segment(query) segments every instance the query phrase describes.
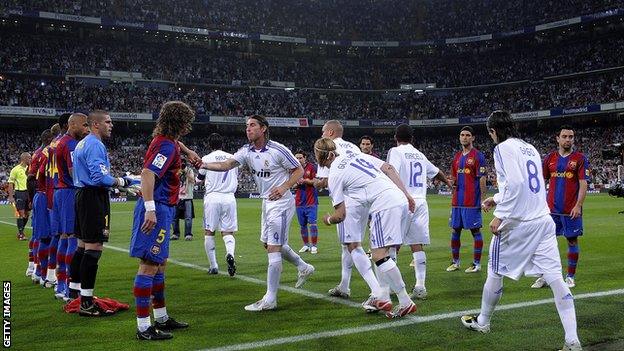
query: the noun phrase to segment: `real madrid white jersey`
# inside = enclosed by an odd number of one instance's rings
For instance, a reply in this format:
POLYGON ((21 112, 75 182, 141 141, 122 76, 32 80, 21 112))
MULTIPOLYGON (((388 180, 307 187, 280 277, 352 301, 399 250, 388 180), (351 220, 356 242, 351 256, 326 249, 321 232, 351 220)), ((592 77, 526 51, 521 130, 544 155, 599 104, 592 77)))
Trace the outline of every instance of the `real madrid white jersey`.
POLYGON ((404 185, 410 194, 415 199, 426 199, 427 185, 427 178, 433 178, 438 174, 439 169, 429 161, 425 155, 410 144, 404 144, 390 149, 387 156, 387 162, 397 170, 404 185))
POLYGON ((498 193, 493 197, 497 205, 493 216, 502 219, 513 219, 523 221, 528 221, 550 214, 546 199, 546 192, 540 155, 534 146, 520 139, 510 138, 497 145, 494 150, 494 157, 498 188, 498 193))
MULTIPOLYGON (((206 171, 205 186, 205 193, 208 194, 213 192, 224 193, 232 193, 236 192, 238 184, 238 167, 225 172, 206 171)), ((213 162, 221 162, 233 157, 233 155, 221 150, 216 150, 201 158, 204 163, 213 162)))
MULTIPOLYGON (((289 149, 283 145, 270 139, 262 150, 256 150, 253 144, 247 144, 240 149, 233 155, 233 159, 242 165, 247 165, 251 171, 260 193, 260 197, 264 199, 268 199, 270 190, 281 185, 288 180, 293 169, 300 167, 300 164, 289 149)), ((286 191, 282 199, 294 197, 290 191, 286 191)))
POLYGON ((337 205, 345 201, 345 196, 368 208, 371 213, 394 207, 407 202, 403 193, 380 169, 385 162, 372 156, 361 153, 352 153, 341 155, 333 161, 329 171, 328 183, 333 205, 337 205))

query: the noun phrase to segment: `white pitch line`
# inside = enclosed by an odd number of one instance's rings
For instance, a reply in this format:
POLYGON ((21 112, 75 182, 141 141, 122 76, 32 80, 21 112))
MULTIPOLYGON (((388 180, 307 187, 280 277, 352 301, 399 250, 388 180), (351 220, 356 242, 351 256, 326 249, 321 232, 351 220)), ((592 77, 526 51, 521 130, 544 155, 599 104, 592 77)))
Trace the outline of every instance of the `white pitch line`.
MULTIPOLYGON (((302 289, 298 289, 290 286, 280 285, 279 289, 296 294, 302 295, 308 297, 323 300, 334 303, 336 303, 356 308, 361 308, 361 304, 352 301, 331 297, 325 295, 302 289)), ((168 259, 167 262, 184 267, 207 272, 208 268, 194 264, 181 261, 174 259, 168 259)), ((260 285, 266 286, 266 281, 252 277, 237 274, 232 278, 235 278, 243 281, 260 285)), ((129 249, 120 248, 106 244, 105 247, 116 251, 128 253, 129 249)), ((223 272, 221 272, 218 274, 230 276, 223 272)))
MULTIPOLYGON (((361 304, 353 301, 327 296, 322 294, 302 289, 298 289, 290 286, 280 285, 279 289, 284 291, 308 297, 322 300, 355 308, 361 308, 361 304)), ((193 264, 169 258, 168 261, 173 264, 188 268, 199 270, 207 272, 208 268, 193 264)), ((266 281, 251 277, 237 274, 233 277, 246 282, 266 286, 266 281)), ((127 253, 130 250, 106 244, 105 247, 115 251, 127 253)), ((9 225, 16 226, 16 224, 0 220, 0 222, 9 225)), ((227 275, 223 271, 218 274, 227 275)), ((31 229, 33 227, 25 227, 31 229)))
MULTIPOLYGON (((475 314, 480 311, 476 309, 474 310, 459 311, 422 317, 414 317, 410 319, 406 319, 391 321, 359 327, 341 329, 330 331, 299 335, 295 336, 278 338, 261 341, 231 345, 221 347, 199 350, 202 351, 229 351, 246 350, 264 347, 289 344, 305 341, 314 340, 325 338, 342 336, 405 326, 461 317, 466 314, 475 314)), ((509 310, 547 304, 554 303, 554 298, 502 305, 496 307, 496 311, 509 310)), ((586 299, 624 294, 624 289, 617 289, 608 291, 580 294, 574 296, 575 300, 586 299)))

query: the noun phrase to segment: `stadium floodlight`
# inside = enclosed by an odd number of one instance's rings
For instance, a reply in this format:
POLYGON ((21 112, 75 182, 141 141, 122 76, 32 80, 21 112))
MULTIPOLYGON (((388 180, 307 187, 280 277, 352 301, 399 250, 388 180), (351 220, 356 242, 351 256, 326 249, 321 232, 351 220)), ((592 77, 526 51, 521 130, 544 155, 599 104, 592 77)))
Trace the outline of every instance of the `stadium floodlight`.
POLYGON ((287 87, 283 89, 286 91, 292 91, 296 89, 292 87, 291 87, 287 87))

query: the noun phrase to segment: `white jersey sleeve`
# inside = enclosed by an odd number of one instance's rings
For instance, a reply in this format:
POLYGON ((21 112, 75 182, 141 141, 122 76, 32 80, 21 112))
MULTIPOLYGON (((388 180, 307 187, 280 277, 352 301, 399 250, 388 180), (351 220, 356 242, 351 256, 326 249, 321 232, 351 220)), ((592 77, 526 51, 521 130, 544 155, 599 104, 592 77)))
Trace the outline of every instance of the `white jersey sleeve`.
MULTIPOLYGON (((207 171, 205 177, 204 184, 205 182, 205 193, 208 194, 213 192, 224 193, 232 193, 236 192, 238 184, 238 167, 225 172, 207 171)), ((202 158, 202 162, 221 162, 233 157, 234 156, 224 151, 218 150, 207 155, 202 158)))
POLYGON ((524 221, 532 220, 550 214, 546 200, 546 193, 540 155, 534 146, 519 139, 511 138, 497 145, 494 150, 494 160, 497 177, 498 188, 499 192, 493 196, 497 205, 493 216, 502 219, 514 219, 524 221))
POLYGON ((235 160, 239 163, 239 166, 243 166, 248 165, 247 161, 247 157, 249 152, 249 145, 246 144, 237 151, 232 157, 235 160))

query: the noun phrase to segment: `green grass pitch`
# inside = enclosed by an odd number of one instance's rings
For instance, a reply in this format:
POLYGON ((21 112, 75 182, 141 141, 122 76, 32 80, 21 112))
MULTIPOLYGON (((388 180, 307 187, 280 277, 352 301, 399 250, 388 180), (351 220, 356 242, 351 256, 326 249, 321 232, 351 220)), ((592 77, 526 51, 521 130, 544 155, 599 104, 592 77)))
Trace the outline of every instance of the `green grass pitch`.
MULTIPOLYGON (((173 340, 158 343, 140 342, 135 339, 136 324, 132 291, 138 261, 111 247, 128 249, 134 203, 113 203, 111 240, 101 259, 95 295, 111 297, 130 304, 131 309, 111 317, 90 319, 62 313, 62 302, 54 300, 52 290, 33 285, 24 275, 27 262, 27 242, 16 241, 13 214, 9 206, 0 206, 0 278, 12 281, 12 348, 16 350, 58 349, 121 350, 174 350, 237 349, 229 346, 249 343, 267 350, 529 350, 558 349, 563 344, 563 331, 553 303, 530 306, 520 305, 493 314, 491 334, 484 335, 465 330, 457 317, 445 318, 441 315, 479 308, 481 292, 486 272, 470 275, 460 272, 448 273, 450 232, 447 226, 450 198, 432 195, 429 199, 432 244, 427 250, 428 265, 427 280, 429 299, 418 303, 417 317, 436 316, 430 320, 406 319, 397 322, 387 320, 382 314, 370 315, 359 308, 318 298, 340 280, 340 251, 334 227, 319 225, 319 255, 304 254, 303 259, 316 266, 316 272, 303 287, 303 294, 280 289, 277 310, 260 313, 245 312, 242 307, 263 297, 265 286, 250 279, 235 279, 225 275, 209 276, 201 269, 170 264, 166 276, 166 298, 169 315, 191 323, 190 329, 176 332, 173 340), (261 342, 279 338, 289 338, 274 344, 261 342)), ((586 201, 584 217, 586 234, 579 240, 581 249, 574 294, 578 296, 588 293, 611 291, 624 288, 624 216, 616 213, 624 207, 624 201, 601 195, 589 195, 586 201)), ((621 292, 611 295, 576 299, 576 307, 580 338, 585 345, 624 338, 624 297, 621 292)), ((259 241, 259 222, 260 200, 238 200, 239 230, 236 236, 238 275, 265 281, 267 256, 259 241)), ((171 242, 170 258, 205 268, 209 265, 204 253, 201 201, 195 203, 194 241, 171 242)), ((533 279, 524 278, 517 282, 505 279, 501 306, 547 299, 552 297, 549 289, 529 289, 533 279)), ((354 268, 351 287, 353 303, 359 303, 367 298, 368 288, 354 268)), ((414 284, 414 274, 409 264, 411 257, 404 249, 399 258, 399 265, 408 289, 414 284)), ((471 258, 472 238, 467 230, 462 235, 462 267, 466 267, 471 258)), ((296 269, 285 261, 281 285, 292 287, 296 280, 296 269)), ((289 242, 295 251, 302 247, 296 217, 290 231, 289 242)), ((223 241, 217 238, 217 253, 221 271, 226 269, 223 241)), ((322 197, 319 216, 329 210, 329 200, 322 197)), ((491 235, 484 230, 484 262, 491 235)), ((560 240, 560 250, 565 268, 565 242, 560 240)), ((492 214, 486 214, 483 221, 486 228, 492 214)))

